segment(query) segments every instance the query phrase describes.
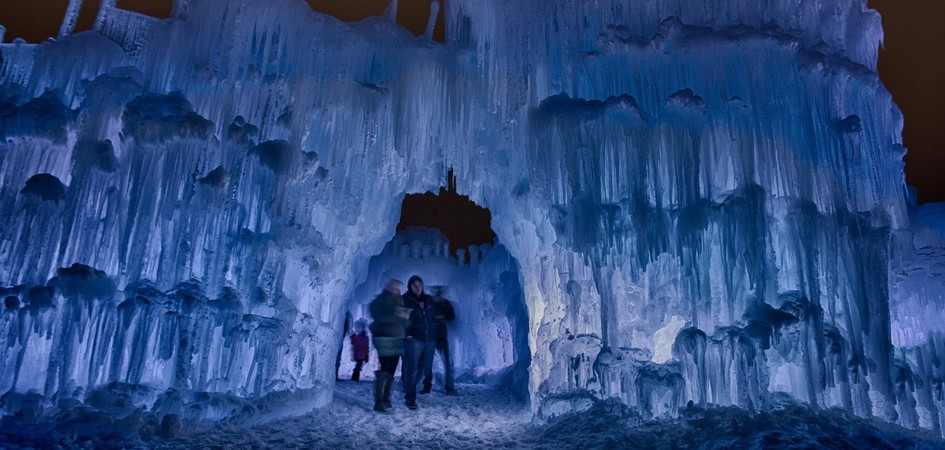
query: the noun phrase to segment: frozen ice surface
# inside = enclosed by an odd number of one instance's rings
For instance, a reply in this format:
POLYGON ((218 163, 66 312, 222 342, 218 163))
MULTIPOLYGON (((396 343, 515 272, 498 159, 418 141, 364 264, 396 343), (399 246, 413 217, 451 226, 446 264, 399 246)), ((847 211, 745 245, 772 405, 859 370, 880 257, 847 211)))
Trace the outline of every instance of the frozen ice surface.
POLYGON ((910 211, 912 241, 903 243, 891 261, 890 298, 890 314, 892 321, 892 342, 895 346, 895 370, 897 393, 903 405, 900 422, 912 427, 943 429, 945 419, 937 407, 942 401, 942 385, 945 375, 939 356, 945 348, 945 203, 932 203, 913 207, 910 211))
POLYGON ((898 347, 912 347, 923 344, 933 335, 943 335, 945 328, 943 308, 945 308, 945 203, 931 203, 915 207, 911 212, 914 248, 914 253, 902 256, 903 263, 894 269, 891 297, 891 310, 893 321, 893 343, 898 347))
MULTIPOLYGON (((389 252, 404 195, 438 189, 449 166, 458 173, 457 190, 491 211, 503 261, 482 259, 475 288, 456 281, 456 298, 492 299, 476 323, 462 330, 462 370, 491 373, 526 363, 528 412, 543 420, 603 400, 625 405, 644 418, 674 418, 687 405, 769 411, 783 395, 817 408, 837 407, 858 415, 942 432, 942 335, 928 301, 942 291, 921 271, 938 270, 940 241, 929 231, 943 222, 910 210, 902 170, 901 117, 875 71, 881 21, 863 0, 582 1, 522 2, 455 0, 445 3, 446 43, 415 37, 382 16, 349 25, 311 11, 303 1, 176 1, 171 20, 143 17, 104 1, 94 30, 38 44, 0 44, 0 297, 0 389, 4 414, 82 403, 108 386, 133 386, 145 393, 127 401, 170 418, 202 398, 229 399, 191 413, 216 420, 257 399, 306 391, 313 407, 331 402, 343 317, 376 290, 389 252), (521 295, 524 315, 499 317, 521 295)), ((447 269, 424 268, 434 277, 449 278, 447 269)))
POLYGON ((550 419, 544 423, 533 423, 527 405, 511 399, 509 393, 473 384, 459 384, 460 396, 447 396, 438 390, 420 398, 420 409, 411 412, 398 402, 389 414, 378 414, 372 410, 370 382, 337 384, 333 401, 324 408, 305 412, 300 402, 289 398, 281 405, 273 406, 268 413, 199 424, 170 421, 151 425, 149 432, 174 431, 168 434, 147 434, 144 440, 127 431, 131 429, 146 430, 148 426, 135 425, 124 419, 110 423, 99 415, 75 414, 54 428, 50 423, 8 418, 0 429, 0 444, 7 448, 48 448, 59 445, 65 448, 130 449, 258 448, 263 449, 307 448, 500 448, 545 449, 605 448, 676 449, 680 448, 721 449, 823 448, 828 449, 942 449, 942 440, 875 420, 867 421, 838 410, 816 412, 790 403, 770 412, 755 415, 738 408, 684 408, 677 419, 645 421, 620 402, 584 398, 587 409, 550 419))

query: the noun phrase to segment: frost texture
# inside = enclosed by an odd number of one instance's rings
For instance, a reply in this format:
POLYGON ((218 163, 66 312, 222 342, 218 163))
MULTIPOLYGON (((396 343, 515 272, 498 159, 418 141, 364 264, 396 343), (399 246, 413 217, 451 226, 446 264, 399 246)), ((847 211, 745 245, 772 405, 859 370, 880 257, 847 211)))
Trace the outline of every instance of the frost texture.
POLYGON ((515 2, 457 0, 446 3, 447 43, 414 37, 382 17, 351 25, 311 12, 302 1, 178 1, 171 21, 143 17, 104 3, 94 31, 36 45, 3 44, 0 71, 0 276, 6 308, 0 320, 2 389, 71 398, 110 382, 252 397, 293 389, 312 389, 328 402, 344 310, 370 272, 369 261, 392 239, 403 195, 436 189, 449 165, 457 169, 457 190, 493 212, 493 229, 514 263, 527 312, 528 388, 533 413, 548 416, 574 411, 581 395, 618 399, 645 417, 672 415, 688 403, 769 409, 782 394, 813 404, 940 430, 942 376, 934 333, 891 328, 891 293, 918 292, 889 277, 916 257, 902 173, 901 117, 874 71, 881 33, 879 17, 860 0, 599 1, 515 2), (915 350, 893 354, 893 338, 915 350))

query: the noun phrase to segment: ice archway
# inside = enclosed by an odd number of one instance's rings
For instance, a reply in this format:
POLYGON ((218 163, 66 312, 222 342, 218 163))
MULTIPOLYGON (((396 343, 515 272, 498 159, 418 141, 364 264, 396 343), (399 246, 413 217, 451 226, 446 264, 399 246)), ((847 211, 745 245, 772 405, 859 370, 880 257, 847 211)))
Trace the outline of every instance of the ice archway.
MULTIPOLYGON (((353 320, 370 319, 369 304, 387 279, 396 278, 405 283, 412 275, 422 276, 428 293, 439 287, 446 291, 443 296, 451 301, 456 317, 447 327, 455 377, 459 383, 482 383, 510 392, 522 399, 527 399, 527 382, 530 353, 527 343, 528 325, 517 262, 500 243, 494 247, 489 244, 475 245, 451 255, 447 238, 436 228, 409 228, 400 232, 388 243, 380 254, 372 258, 364 281, 355 288, 348 307, 353 320)), ((347 347, 341 364, 342 374, 348 374, 353 366, 347 347)), ((443 372, 437 356, 434 371, 438 378, 443 372)), ((437 388, 442 387, 442 380, 437 380, 437 388)), ((376 365, 373 360, 369 366, 372 370, 376 365)))
MULTIPOLYGON (((399 279, 403 284, 414 275, 422 276, 428 294, 438 293, 450 301, 456 317, 447 324, 454 379, 461 383, 480 383, 510 393, 523 400, 528 398, 528 370, 531 354, 528 347, 528 321, 521 284, 520 265, 497 239, 491 228, 491 213, 456 191, 454 173, 450 169, 446 175, 446 184, 436 195, 432 192, 405 196, 397 227, 397 233, 384 247, 383 251, 370 259, 367 272, 354 290, 347 305, 345 317, 351 324, 361 320, 368 324, 371 320, 369 304, 388 279, 399 279)), ((349 374, 355 365, 350 359, 350 341, 344 338, 340 367, 342 374, 349 374)), ((439 355, 433 367, 438 387, 443 385, 444 368, 439 355)), ((376 370, 376 361, 369 361, 368 370, 376 370)))

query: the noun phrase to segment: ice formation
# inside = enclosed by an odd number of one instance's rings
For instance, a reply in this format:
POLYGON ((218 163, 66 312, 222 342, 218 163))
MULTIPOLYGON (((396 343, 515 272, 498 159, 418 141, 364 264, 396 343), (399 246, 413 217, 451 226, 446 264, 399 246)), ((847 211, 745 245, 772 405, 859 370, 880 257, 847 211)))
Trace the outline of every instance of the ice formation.
MULTIPOLYGON (((518 266, 503 245, 474 245, 450 255, 448 239, 435 229, 423 228, 411 228, 397 234, 385 247, 380 254, 371 259, 365 280, 356 287, 348 304, 352 323, 360 319, 370 320, 368 305, 388 278, 396 278, 405 283, 413 274, 421 275, 427 287, 442 287, 445 291, 443 297, 449 300, 456 313, 456 319, 448 325, 451 353, 456 379, 461 382, 479 382, 511 388, 511 392, 524 393, 527 388, 527 370, 529 358, 527 338, 528 326, 523 294, 519 279, 518 266)), ((349 342, 345 340, 341 369, 341 374, 348 374, 353 364, 350 360, 349 342)), ((440 357, 435 359, 435 373, 442 373, 440 357)), ((370 367, 375 371, 376 361, 371 361, 370 367)))
MULTIPOLYGON (((177 1, 168 21, 145 17, 104 2, 94 30, 38 44, 0 44, 0 277, 5 305, 0 321, 0 392, 76 400, 109 383, 148 387, 154 395, 140 400, 147 408, 168 390, 252 398, 295 389, 311 389, 323 405, 330 399, 344 310, 379 288, 371 262, 393 239, 403 196, 436 189, 450 165, 458 175, 457 189, 492 212, 494 228, 526 308, 528 397, 537 418, 583 408, 581 398, 615 398, 647 417, 672 415, 687 403, 767 409, 789 397, 817 408, 834 407, 911 426, 942 430, 943 340, 933 318, 913 314, 940 286, 942 244, 932 227, 913 233, 903 175, 900 114, 876 74, 877 49, 882 37, 879 16, 860 0, 799 1, 561 0, 550 2, 451 0, 445 4, 446 43, 417 38, 382 16, 350 25, 313 12, 301 0, 177 1), (914 267, 937 269, 936 279, 914 267)), ((485 362, 501 359, 483 345, 485 362)))

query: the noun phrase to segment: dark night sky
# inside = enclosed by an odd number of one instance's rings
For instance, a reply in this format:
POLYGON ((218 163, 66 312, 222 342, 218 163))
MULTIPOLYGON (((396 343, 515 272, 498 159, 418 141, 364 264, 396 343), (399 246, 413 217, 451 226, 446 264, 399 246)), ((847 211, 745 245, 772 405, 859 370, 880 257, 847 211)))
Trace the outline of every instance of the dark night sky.
MULTIPOLYGON (((905 159, 908 184, 918 187, 920 202, 945 201, 945 151, 945 117, 939 112, 945 103, 945 0, 870 0, 868 5, 882 13, 886 44, 880 54, 879 74, 906 117, 903 140, 909 151, 905 159)), ((0 23, 7 28, 5 43, 20 36, 29 42, 38 42, 56 35, 69 0, 0 0, 0 23)), ((350 22, 382 13, 390 0, 306 0, 314 9, 350 22)), ((422 33, 427 21, 430 0, 399 0, 398 21, 416 34, 422 33)), ((157 17, 168 17, 171 9, 171 0, 119 0, 118 7, 157 17)), ((99 4, 98 0, 85 0, 75 31, 82 31, 91 28, 99 4)), ((443 39, 442 9, 434 38, 443 39)))
POLYGON ((907 183, 918 188, 920 202, 945 201, 945 122, 942 111, 945 104, 945 0, 871 0, 868 4, 882 14, 885 34, 884 48, 880 53, 878 68, 882 80, 892 94, 895 101, 903 112, 905 118, 903 134, 904 145, 909 149, 905 158, 907 183))
POLYGON ((407 195, 404 200, 401 218, 397 227, 398 231, 414 226, 430 227, 439 229, 449 240, 451 253, 455 254, 457 249, 466 248, 471 245, 485 243, 494 244, 495 234, 491 227, 491 215, 488 209, 479 207, 466 196, 460 195, 455 192, 441 189, 438 195, 429 192, 422 194, 407 195))

